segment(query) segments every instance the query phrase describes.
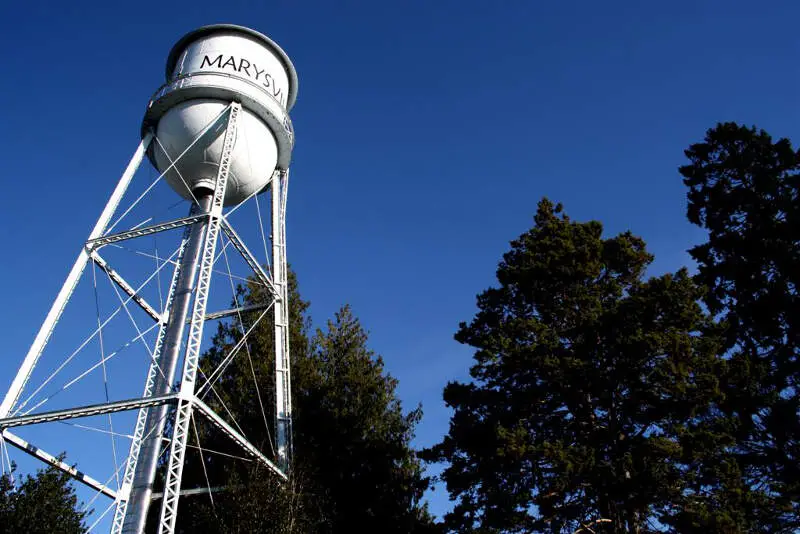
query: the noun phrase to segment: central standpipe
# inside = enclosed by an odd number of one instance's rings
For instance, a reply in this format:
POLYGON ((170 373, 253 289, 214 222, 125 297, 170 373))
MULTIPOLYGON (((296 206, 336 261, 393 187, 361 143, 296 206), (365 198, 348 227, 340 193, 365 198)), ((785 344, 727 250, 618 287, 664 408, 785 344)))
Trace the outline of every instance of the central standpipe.
MULTIPOLYGON (((195 288, 196 272, 209 219, 205 218, 190 226, 183 256, 176 269, 177 283, 174 290, 174 299, 169 310, 170 314, 165 328, 161 354, 158 356, 152 395, 156 396, 170 394, 174 382, 192 297, 195 288)), ((132 483, 130 496, 122 529, 123 533, 138 534, 144 531, 152 496, 162 438, 170 405, 163 405, 148 409, 141 448, 132 483)), ((190 215, 207 214, 211 208, 212 192, 204 192, 198 198, 199 205, 193 205, 190 215)))

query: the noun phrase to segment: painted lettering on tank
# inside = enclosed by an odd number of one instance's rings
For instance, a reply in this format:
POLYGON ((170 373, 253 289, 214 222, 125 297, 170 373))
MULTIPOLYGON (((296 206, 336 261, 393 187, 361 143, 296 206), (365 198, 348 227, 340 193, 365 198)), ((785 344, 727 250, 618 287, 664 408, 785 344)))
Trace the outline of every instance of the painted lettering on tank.
POLYGON ((241 58, 239 63, 239 67, 238 71, 241 73, 243 69, 249 78, 251 76, 249 70, 248 70, 251 65, 249 61, 247 59, 241 58), (245 63, 247 64, 245 67, 245 63))
POLYGON ((233 56, 230 56, 228 59, 222 66, 223 69, 229 66, 229 65, 234 69, 232 70, 237 70, 236 63, 236 62, 233 56))
POLYGON ((262 81, 262 86, 285 107, 285 96, 282 88, 278 87, 273 77, 267 72, 265 68, 259 69, 257 64, 245 58, 237 58, 232 55, 228 56, 221 54, 212 60, 209 55, 204 55, 199 68, 202 69, 213 68, 221 70, 229 69, 241 74, 244 73, 247 77, 258 81, 262 81), (253 74, 250 69, 255 73, 253 74))
POLYGON ((201 63, 200 67, 201 69, 206 68, 206 64, 208 67, 212 67, 216 65, 217 68, 222 68, 222 53, 213 61, 210 60, 208 55, 205 55, 201 63))

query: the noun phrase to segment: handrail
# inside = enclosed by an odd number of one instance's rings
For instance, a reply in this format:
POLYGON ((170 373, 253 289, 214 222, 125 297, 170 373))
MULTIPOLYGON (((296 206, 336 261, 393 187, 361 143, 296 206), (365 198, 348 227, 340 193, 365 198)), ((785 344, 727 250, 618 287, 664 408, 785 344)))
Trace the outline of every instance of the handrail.
MULTIPOLYGON (((248 79, 223 72, 209 71, 198 72, 194 71, 180 75, 168 81, 158 88, 153 94, 147 107, 151 107, 156 100, 168 93, 164 92, 175 83, 185 79, 188 79, 194 76, 208 76, 206 75, 218 76, 244 82, 254 87, 265 94, 279 105, 288 117, 288 112, 283 104, 272 94, 260 85, 248 79)), ((289 122, 287 130, 292 131, 291 123, 289 122)), ((285 121, 284 128, 288 123, 285 121)))

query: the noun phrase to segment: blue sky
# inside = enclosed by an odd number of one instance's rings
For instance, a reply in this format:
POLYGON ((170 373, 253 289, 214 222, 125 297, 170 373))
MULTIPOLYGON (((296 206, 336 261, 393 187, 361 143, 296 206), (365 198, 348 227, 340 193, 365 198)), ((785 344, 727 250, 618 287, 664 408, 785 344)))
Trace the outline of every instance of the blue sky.
MULTIPOLYGON (((440 399, 446 381, 465 378, 472 354, 451 340, 459 322, 471 319, 476 293, 493 283, 495 266, 511 240, 530 226, 537 202, 543 195, 563 203, 573 219, 601 219, 610 234, 630 229, 643 237, 656 257, 653 273, 676 269, 689 262, 685 250, 703 236, 685 220, 685 191, 676 170, 683 160, 682 150, 717 122, 731 120, 761 126, 776 136, 794 136, 799 122, 800 48, 796 28, 800 7, 796 2, 685 1, 663 2, 424 2, 199 2, 150 3, 16 2, 3 9, 0 141, 5 210, 0 235, 7 248, 0 270, 1 322, 5 328, 0 384, 4 391, 77 252, 138 141, 140 119, 149 96, 163 81, 164 61, 171 46, 183 33, 203 24, 230 22, 250 26, 273 37, 294 60, 300 79, 299 98, 292 114, 297 137, 289 202, 288 251, 316 324, 321 326, 341 304, 350 303, 371 335, 371 344, 400 382, 399 392, 408 409, 421 402, 426 413, 417 435, 418 446, 433 444, 446 432, 449 413, 440 399)), ((449 505, 442 493, 432 496, 432 511, 442 513, 449 505)))

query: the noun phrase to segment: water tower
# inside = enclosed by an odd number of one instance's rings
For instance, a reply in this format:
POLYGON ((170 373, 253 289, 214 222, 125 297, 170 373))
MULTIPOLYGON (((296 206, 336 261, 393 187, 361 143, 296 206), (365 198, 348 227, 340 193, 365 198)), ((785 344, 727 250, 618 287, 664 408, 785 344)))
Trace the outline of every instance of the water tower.
MULTIPOLYGON (((286 259, 285 250, 285 215, 289 169, 294 139, 289 113, 296 100, 298 85, 296 72, 286 53, 266 35, 242 26, 224 24, 201 27, 183 36, 170 51, 166 66, 166 82, 150 99, 141 128, 142 140, 111 196, 57 296, 0 407, 0 427, 4 444, 9 444, 67 472, 81 482, 114 499, 112 532, 142 533, 149 510, 160 455, 166 455, 163 493, 160 497, 159 532, 174 532, 192 413, 200 414, 237 444, 253 460, 261 463, 285 480, 291 457, 291 411, 286 259), (87 265, 101 268, 127 297, 153 319, 157 333, 143 393, 137 398, 48 411, 32 410, 23 397, 24 390, 87 265), (196 391, 214 378, 214 373, 198 385, 198 369, 205 322, 243 313, 244 306, 210 313, 206 308, 221 234, 251 269, 250 277, 267 288, 268 301, 249 308, 271 309, 274 320, 275 421, 275 453, 273 461, 253 445, 241 433, 199 398, 196 391), (15 435, 15 427, 137 410, 129 452, 117 490, 102 483, 15 435), (103 259, 103 248, 128 240, 180 228, 184 231, 170 263, 174 271, 161 307, 149 303, 138 290, 103 259), (114 232, 117 221, 129 212, 118 209, 130 183, 145 154, 165 182, 192 206, 187 216, 114 232), (259 262, 229 221, 228 214, 263 194, 271 203, 271 248, 264 242, 269 268, 259 262)), ((98 316, 97 334, 104 328, 98 316)))

